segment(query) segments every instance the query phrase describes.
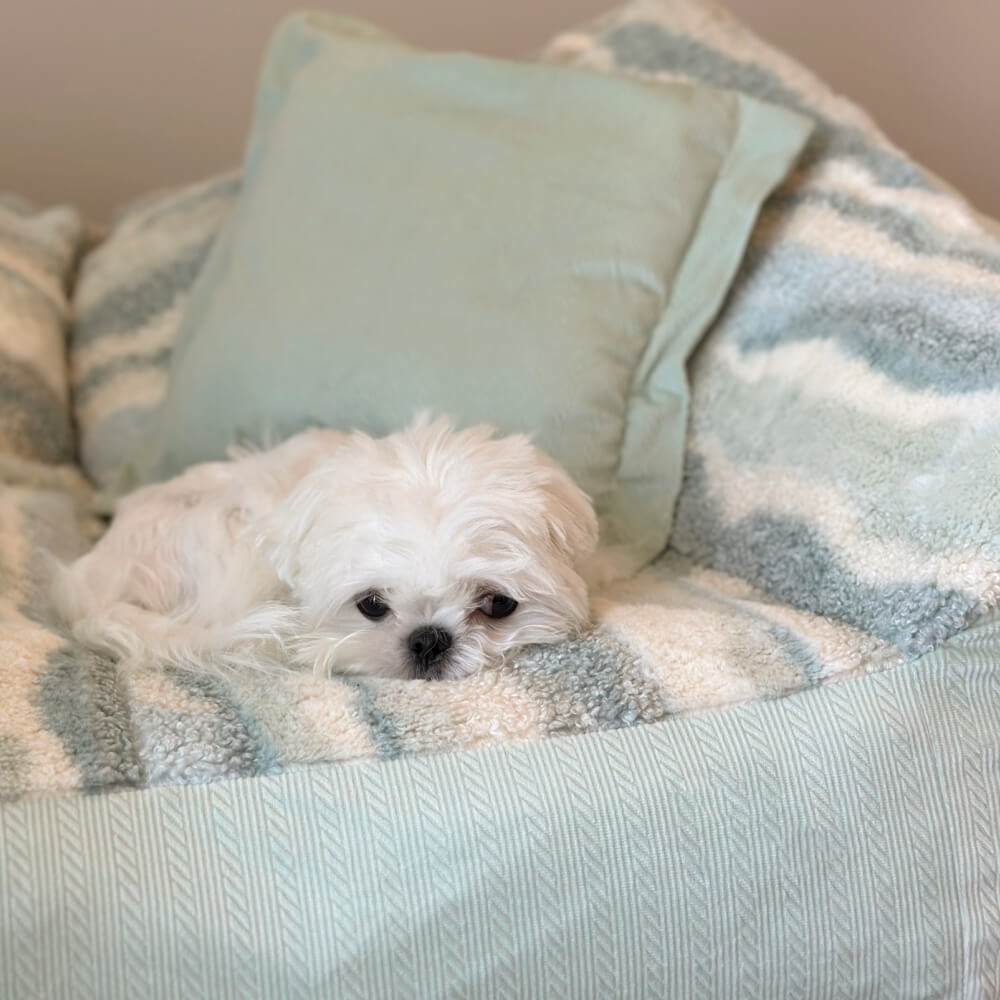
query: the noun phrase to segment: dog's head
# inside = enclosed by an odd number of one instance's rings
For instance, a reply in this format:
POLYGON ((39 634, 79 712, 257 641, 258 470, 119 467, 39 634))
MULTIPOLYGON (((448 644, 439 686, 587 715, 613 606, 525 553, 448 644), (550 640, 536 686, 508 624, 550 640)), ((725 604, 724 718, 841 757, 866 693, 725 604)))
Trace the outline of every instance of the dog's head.
POLYGON ((478 427, 455 432, 447 422, 421 422, 380 440, 353 433, 303 480, 270 520, 261 543, 303 613, 303 631, 295 656, 318 673, 358 673, 400 678, 450 678, 470 673, 485 663, 498 661, 523 644, 557 641, 579 631, 590 619, 586 587, 575 567, 596 546, 597 524, 590 501, 562 470, 521 435, 495 439, 490 428, 478 427))

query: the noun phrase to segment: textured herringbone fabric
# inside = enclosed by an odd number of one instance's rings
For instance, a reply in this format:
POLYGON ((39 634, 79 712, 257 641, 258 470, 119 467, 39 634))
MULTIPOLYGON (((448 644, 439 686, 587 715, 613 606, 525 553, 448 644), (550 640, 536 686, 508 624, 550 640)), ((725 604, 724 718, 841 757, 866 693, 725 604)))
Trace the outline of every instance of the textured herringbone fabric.
POLYGON ((1000 944, 1000 770, 1000 621, 964 633, 918 663, 791 696, 629 730, 523 746, 343 767, 317 767, 275 777, 105 796, 27 800, 0 808, 0 995, 5 998, 230 997, 633 997, 790 998, 997 997, 1000 944))

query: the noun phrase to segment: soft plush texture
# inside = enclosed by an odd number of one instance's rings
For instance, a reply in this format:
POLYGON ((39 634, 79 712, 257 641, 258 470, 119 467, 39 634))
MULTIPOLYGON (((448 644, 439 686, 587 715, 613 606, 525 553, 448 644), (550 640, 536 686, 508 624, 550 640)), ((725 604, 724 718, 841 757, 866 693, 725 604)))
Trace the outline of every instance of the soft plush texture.
POLYGON ((14 197, 0 197, 0 452, 47 463, 72 462, 75 450, 66 373, 65 337, 69 322, 69 283, 83 235, 80 217, 72 208, 58 207, 42 211, 14 197))
POLYGON ((762 42, 714 4, 679 0, 637 0, 587 29, 560 36, 549 49, 548 58, 645 78, 691 80, 744 91, 812 116, 816 129, 795 172, 766 206, 723 312, 691 362, 692 416, 672 545, 698 562, 732 573, 801 608, 842 620, 919 655, 1000 603, 1000 244, 961 199, 947 191, 890 144, 860 109, 835 95, 809 72, 762 42))
POLYGON ((9 997, 151 998, 449 997, 646 998, 983 998, 1000 996, 997 840, 1000 818, 996 763, 1000 756, 1000 630, 996 622, 963 635, 916 664, 771 701, 634 729, 523 746, 342 767, 316 766, 279 776, 103 796, 27 800, 0 808, 0 993, 9 997))
POLYGON ((221 457, 239 437, 256 441, 316 424, 385 434, 427 407, 467 423, 489 422, 504 432, 529 431, 594 499, 609 543, 624 543, 640 565, 664 550, 680 477, 687 410, 683 362, 721 303, 760 205, 802 147, 808 127, 801 119, 739 95, 685 85, 651 86, 581 71, 413 50, 355 23, 321 15, 299 15, 280 28, 265 59, 237 207, 198 279, 171 361, 169 389, 158 433, 140 448, 134 465, 142 478, 172 476, 197 461, 221 457))
POLYGON ((155 422, 166 393, 168 365, 183 308, 221 224, 230 211, 239 188, 239 174, 227 173, 203 182, 142 199, 122 209, 102 242, 87 254, 81 264, 73 300, 74 318, 69 345, 73 410, 79 441, 80 462, 89 477, 111 495, 120 484, 122 466, 155 422))

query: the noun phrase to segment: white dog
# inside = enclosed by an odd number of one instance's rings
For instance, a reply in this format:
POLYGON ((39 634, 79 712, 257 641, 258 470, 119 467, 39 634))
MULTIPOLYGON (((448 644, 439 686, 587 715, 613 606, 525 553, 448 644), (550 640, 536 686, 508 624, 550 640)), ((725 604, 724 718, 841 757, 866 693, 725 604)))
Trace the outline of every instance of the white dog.
POLYGON ((351 673, 400 678, 452 678, 505 658, 523 644, 556 641, 580 631, 589 621, 587 590, 576 567, 596 546, 597 526, 591 503, 564 472, 521 435, 496 439, 488 426, 455 432, 447 422, 419 420, 407 429, 380 439, 326 430, 305 431, 273 449, 194 467, 173 480, 139 490, 121 500, 110 528, 92 552, 58 572, 53 591, 58 611, 81 642, 131 663, 175 664, 197 669, 237 665, 261 667, 289 662, 320 674, 351 673))

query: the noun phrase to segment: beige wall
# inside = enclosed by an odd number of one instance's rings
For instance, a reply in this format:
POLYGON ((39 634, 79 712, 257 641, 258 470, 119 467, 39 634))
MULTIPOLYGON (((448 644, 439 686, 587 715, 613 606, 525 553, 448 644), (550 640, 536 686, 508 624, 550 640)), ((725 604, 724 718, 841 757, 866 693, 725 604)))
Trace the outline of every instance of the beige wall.
MULTIPOLYGON (((313 0, 157 0, 0 0, 0 190, 14 190, 40 201, 71 200, 99 219, 121 201, 155 187, 196 179, 237 161, 247 123, 256 65, 270 28, 285 11, 308 5, 352 12, 381 23, 417 43, 510 55, 535 49, 556 31, 608 9, 613 0, 342 0, 337 4, 313 0)), ((983 209, 1000 216, 1000 74, 995 67, 1000 40, 1000 2, 993 0, 844 0, 822 4, 814 0, 730 0, 729 4, 760 32, 802 58, 842 91, 866 104, 896 141, 961 188, 983 209)))
POLYGON ((1000 0, 733 0, 727 5, 755 27, 756 31, 812 68, 833 87, 863 105, 897 144, 957 187, 982 210, 1000 219, 1000 0))

